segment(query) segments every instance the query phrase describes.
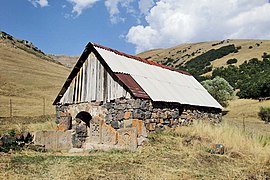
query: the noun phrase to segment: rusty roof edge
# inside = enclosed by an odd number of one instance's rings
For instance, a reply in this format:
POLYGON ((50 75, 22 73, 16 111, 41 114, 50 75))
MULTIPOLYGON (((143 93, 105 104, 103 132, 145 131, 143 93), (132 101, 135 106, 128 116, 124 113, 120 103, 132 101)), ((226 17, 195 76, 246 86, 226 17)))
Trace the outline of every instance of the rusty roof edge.
POLYGON ((134 97, 138 97, 146 99, 151 99, 151 98, 145 91, 136 81, 130 74, 124 73, 115 73, 115 74, 120 81, 128 88, 130 92, 134 97), (128 86, 125 82, 124 83, 122 78, 121 80, 121 75, 123 75, 127 76, 133 80, 136 84, 135 85, 144 93, 142 93, 138 91, 135 92, 133 88, 129 87, 128 86), (142 96, 138 96, 137 94, 141 95, 142 96))
POLYGON ((136 56, 124 53, 114 49, 110 48, 94 43, 90 43, 92 42, 88 43, 92 45, 92 46, 107 50, 108 51, 110 51, 118 55, 137 60, 141 62, 143 62, 147 64, 156 66, 162 68, 173 71, 183 74, 187 75, 192 76, 190 73, 185 71, 176 69, 168 66, 163 65, 153 61, 147 60, 143 58, 136 56))

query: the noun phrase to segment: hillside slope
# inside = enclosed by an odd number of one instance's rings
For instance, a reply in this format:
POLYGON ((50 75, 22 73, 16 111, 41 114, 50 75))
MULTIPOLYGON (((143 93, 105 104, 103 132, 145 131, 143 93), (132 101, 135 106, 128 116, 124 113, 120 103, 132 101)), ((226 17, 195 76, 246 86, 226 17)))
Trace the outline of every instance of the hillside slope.
POLYGON ((59 55, 55 55, 51 54, 53 55, 48 55, 56 61, 71 69, 76 63, 79 58, 79 56, 75 56, 59 55))
POLYGON ((12 102, 12 112, 13 116, 24 116, 43 115, 43 98, 45 98, 45 114, 51 114, 55 112, 52 103, 66 78, 69 73, 69 69, 61 65, 56 63, 50 58, 44 54, 34 50, 31 48, 25 50, 21 44, 17 45, 14 41, 4 38, 0 38, 0 117, 6 117, 10 115, 10 98, 12 102))
POLYGON ((230 45, 234 45, 238 50, 238 52, 231 53, 215 60, 210 63, 214 68, 223 66, 227 66, 227 61, 236 57, 237 61, 236 65, 240 65, 245 61, 254 58, 262 59, 263 53, 270 53, 270 40, 237 40, 229 39, 227 40, 196 43, 186 44, 179 45, 171 48, 163 49, 156 49, 140 53, 138 56, 151 60, 162 63, 162 64, 171 66, 176 67, 179 65, 184 64, 194 58, 203 54, 212 49, 218 49, 222 47, 230 45))

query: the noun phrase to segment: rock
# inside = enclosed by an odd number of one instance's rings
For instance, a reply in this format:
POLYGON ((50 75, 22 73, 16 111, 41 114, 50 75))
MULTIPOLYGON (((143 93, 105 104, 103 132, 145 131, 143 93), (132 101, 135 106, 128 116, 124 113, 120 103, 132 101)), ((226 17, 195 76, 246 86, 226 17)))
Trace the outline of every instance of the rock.
POLYGON ((28 132, 24 132, 23 134, 24 142, 27 143, 31 142, 33 138, 31 134, 28 132))
POLYGON ((112 107, 112 103, 108 103, 110 102, 106 103, 102 106, 107 109, 111 109, 112 107))
POLYGON ((122 110, 118 110, 116 116, 116 120, 122 120, 124 117, 124 111, 122 110))
POLYGON ((165 117, 169 119, 172 118, 171 112, 169 111, 165 111, 165 117))
POLYGON ((124 113, 124 119, 126 120, 131 118, 132 113, 129 111, 128 111, 124 113))
POLYGON ((133 113, 133 118, 136 119, 144 119, 145 117, 145 115, 143 111, 139 109, 135 109, 133 113))
POLYGON ((120 127, 120 122, 118 121, 113 121, 112 120, 111 125, 114 129, 119 129, 120 127))
POLYGON ((170 124, 170 121, 168 120, 164 120, 164 122, 162 123, 166 124, 170 124))
POLYGON ((24 141, 24 137, 22 133, 18 134, 16 134, 15 139, 16 137, 16 141, 24 142, 22 141, 24 141))
POLYGON ((223 155, 225 151, 225 148, 223 144, 211 144, 211 146, 209 150, 210 153, 213 154, 218 154, 223 155))
POLYGON ((71 128, 72 117, 70 116, 60 116, 59 123, 57 126, 57 130, 70 130, 71 128))
POLYGON ((147 106, 147 102, 145 101, 141 101, 140 108, 144 110, 146 110, 147 106))
POLYGON ((126 107, 126 105, 124 104, 116 104, 115 107, 116 110, 124 110, 126 107))
POLYGON ((143 121, 147 124, 151 122, 151 119, 146 119, 143 121))
POLYGON ((157 113, 152 112, 154 113, 151 114, 151 118, 155 119, 158 118, 157 113))
POLYGON ((179 109, 175 110, 171 113, 171 117, 174 119, 178 119, 179 117, 179 110, 177 110, 179 109))
POLYGON ((146 129, 150 131, 154 131, 156 127, 156 123, 149 123, 147 124, 146 125, 146 129))
POLYGON ((126 128, 131 128, 132 126, 132 124, 133 120, 124 120, 123 123, 123 127, 126 128))
POLYGON ((105 117, 106 122, 111 122, 113 118, 112 115, 113 114, 107 114, 105 117))
POLYGON ((83 141, 84 143, 87 136, 87 128, 86 124, 82 122, 82 123, 75 125, 74 130, 75 130, 75 134, 74 134, 72 139, 73 141, 72 140, 73 147, 80 148, 82 147, 83 141))
POLYGON ((145 114, 145 118, 144 116, 145 119, 150 119, 152 114, 150 111, 147 111, 143 114, 145 114))
POLYGON ((141 104, 141 100, 139 99, 135 99, 137 100, 133 101, 131 105, 132 105, 132 108, 136 109, 140 108, 141 104))
POLYGON ((166 114, 161 111, 158 111, 157 114, 158 118, 162 119, 166 119, 167 118, 166 114))

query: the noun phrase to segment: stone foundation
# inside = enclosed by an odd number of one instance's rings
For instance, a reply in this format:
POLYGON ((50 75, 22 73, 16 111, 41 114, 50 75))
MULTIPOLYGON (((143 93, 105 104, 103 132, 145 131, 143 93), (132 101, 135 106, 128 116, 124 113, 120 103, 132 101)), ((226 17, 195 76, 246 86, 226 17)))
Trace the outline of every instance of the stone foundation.
POLYGON ((216 123, 221 122, 222 115, 220 109, 181 105, 177 103, 151 102, 151 100, 133 99, 117 99, 108 103, 97 102, 74 104, 63 106, 57 106, 57 121, 59 130, 73 130, 72 143, 74 148, 82 148, 88 143, 113 145, 114 146, 124 146, 120 143, 125 139, 125 144, 127 144, 125 134, 124 132, 129 132, 131 138, 127 139, 133 139, 131 145, 134 150, 134 134, 136 134, 136 145, 140 144, 142 139, 146 139, 147 133, 149 133, 168 128, 173 128, 179 126, 188 125, 197 120, 207 120, 216 123), (100 118, 100 122, 93 122, 97 119, 96 117, 100 118))
POLYGON ((113 102, 111 102, 101 105, 106 109, 105 114, 105 119, 107 124, 111 124, 115 129, 124 128, 124 120, 133 119, 138 119, 143 120, 145 124, 148 131, 154 131, 168 127, 172 128, 178 126, 187 125, 197 120, 208 120, 212 122, 217 123, 221 122, 222 117, 221 110, 217 109, 189 106, 181 105, 177 103, 151 102, 151 100, 131 99, 118 99, 113 102))

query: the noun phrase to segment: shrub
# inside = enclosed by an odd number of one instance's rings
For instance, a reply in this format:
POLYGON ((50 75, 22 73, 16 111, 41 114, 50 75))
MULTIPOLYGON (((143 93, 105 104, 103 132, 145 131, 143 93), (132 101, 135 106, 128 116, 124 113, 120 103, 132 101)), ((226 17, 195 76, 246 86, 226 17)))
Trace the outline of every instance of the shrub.
POLYGON ((237 63, 237 59, 235 58, 231 59, 230 58, 227 62, 228 65, 231 64, 237 63))
POLYGON ((232 87, 226 80, 222 78, 217 76, 212 80, 206 80, 202 82, 202 84, 209 93, 224 107, 227 107, 228 105, 228 101, 231 100, 234 94, 233 88, 232 87))
POLYGON ((267 54, 265 51, 262 56, 263 60, 264 59, 270 58, 270 54, 267 54))
POLYGON ((259 112, 258 115, 261 119, 262 120, 266 122, 267 123, 269 123, 270 121, 270 107, 261 107, 259 112))

